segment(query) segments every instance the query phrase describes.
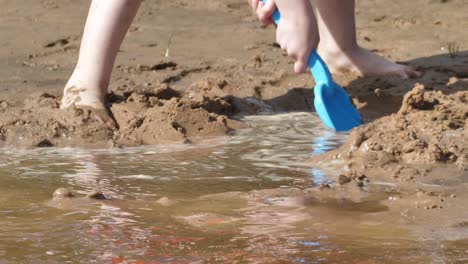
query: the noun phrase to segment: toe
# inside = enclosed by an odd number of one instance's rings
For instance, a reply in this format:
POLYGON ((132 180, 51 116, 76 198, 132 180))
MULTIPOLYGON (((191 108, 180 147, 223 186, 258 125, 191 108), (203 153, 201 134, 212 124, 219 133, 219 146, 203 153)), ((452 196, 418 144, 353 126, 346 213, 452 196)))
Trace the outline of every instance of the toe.
POLYGON ((404 69, 405 75, 406 73, 407 78, 417 78, 422 76, 422 72, 418 71, 412 66, 406 66, 404 69))
POLYGON ((113 116, 111 112, 106 108, 104 106, 95 108, 95 107, 76 105, 74 106, 78 109, 87 110, 90 112, 90 116, 94 119, 99 121, 113 128, 118 128, 118 125, 113 116))
POLYGON ((94 114, 95 118, 113 128, 118 128, 118 126, 110 111, 107 109, 93 109, 92 112, 94 114))
POLYGON ((410 66, 400 65, 402 64, 397 64, 398 68, 394 71, 394 75, 395 75, 402 79, 407 79, 416 78, 421 76, 421 72, 417 71, 414 67, 410 66))

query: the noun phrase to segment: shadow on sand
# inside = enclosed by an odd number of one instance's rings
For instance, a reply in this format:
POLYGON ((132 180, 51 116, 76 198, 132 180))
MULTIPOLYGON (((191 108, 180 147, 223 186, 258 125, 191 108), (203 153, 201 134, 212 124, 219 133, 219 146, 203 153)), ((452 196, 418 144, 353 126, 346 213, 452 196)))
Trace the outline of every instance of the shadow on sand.
MULTIPOLYGON (((338 77, 337 82, 343 85, 346 90, 353 99, 359 110, 366 119, 373 119, 388 115, 397 112, 401 105, 403 96, 409 91, 418 83, 424 85, 427 90, 433 90, 440 91, 445 94, 455 93, 459 91, 464 91, 468 89, 468 51, 463 51, 452 54, 443 54, 420 58, 401 63, 413 66, 422 73, 420 77, 404 80, 394 77, 361 77, 345 83, 338 77)), ((241 98, 232 96, 227 98, 233 102, 235 114, 240 115, 285 112, 296 112, 300 111, 309 112, 314 112, 313 102, 314 98, 313 88, 294 88, 289 90, 283 95, 270 99, 266 99, 251 97, 241 98)))

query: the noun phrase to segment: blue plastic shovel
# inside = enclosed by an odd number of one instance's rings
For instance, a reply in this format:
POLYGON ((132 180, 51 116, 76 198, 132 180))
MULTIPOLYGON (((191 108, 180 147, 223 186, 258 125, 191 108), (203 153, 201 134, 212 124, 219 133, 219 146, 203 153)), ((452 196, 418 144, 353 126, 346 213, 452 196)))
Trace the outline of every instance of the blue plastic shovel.
MULTIPOLYGON (((360 115, 356 108, 352 104, 349 96, 342 87, 335 83, 326 64, 317 53, 316 51, 313 51, 309 57, 308 64, 315 80, 316 85, 314 88, 314 105, 317 113, 326 126, 337 131, 348 131, 362 124, 362 120, 360 115)), ((281 16, 277 9, 272 16, 272 18, 277 25, 280 22, 281 16)), ((266 4, 267 0, 261 0, 266 4)))

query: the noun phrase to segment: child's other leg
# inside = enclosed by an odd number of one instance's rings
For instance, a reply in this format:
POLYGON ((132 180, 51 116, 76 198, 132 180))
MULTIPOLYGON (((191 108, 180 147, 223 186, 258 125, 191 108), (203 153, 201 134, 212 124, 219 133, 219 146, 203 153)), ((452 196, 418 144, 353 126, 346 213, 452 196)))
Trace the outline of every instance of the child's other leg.
POLYGON ((398 76, 404 78, 408 78, 419 74, 410 67, 398 64, 390 61, 374 53, 359 46, 356 39, 355 16, 354 10, 355 8, 355 0, 316 0, 317 15, 320 37, 319 52, 329 66, 332 71, 344 71, 353 72, 364 76, 375 75, 383 76, 388 75, 398 76))
POLYGON ((64 108, 74 105, 83 106, 89 106, 95 108, 104 108, 104 100, 107 90, 116 56, 125 35, 140 6, 141 0, 93 0, 89 12, 85 27, 81 44, 78 62, 73 73, 65 87, 61 107, 64 108))

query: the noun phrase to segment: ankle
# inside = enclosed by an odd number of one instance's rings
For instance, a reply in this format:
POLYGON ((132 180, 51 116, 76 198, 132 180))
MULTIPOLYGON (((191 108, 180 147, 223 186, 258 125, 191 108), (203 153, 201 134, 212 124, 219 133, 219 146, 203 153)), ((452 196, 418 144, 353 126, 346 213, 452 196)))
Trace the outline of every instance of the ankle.
POLYGON ((319 51, 321 55, 331 58, 337 58, 352 54, 360 50, 362 48, 356 43, 353 44, 351 43, 345 46, 341 46, 337 45, 334 43, 330 44, 330 42, 322 42, 318 47, 318 51, 319 51))

